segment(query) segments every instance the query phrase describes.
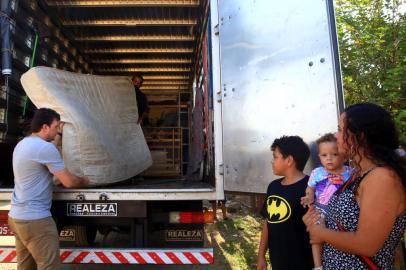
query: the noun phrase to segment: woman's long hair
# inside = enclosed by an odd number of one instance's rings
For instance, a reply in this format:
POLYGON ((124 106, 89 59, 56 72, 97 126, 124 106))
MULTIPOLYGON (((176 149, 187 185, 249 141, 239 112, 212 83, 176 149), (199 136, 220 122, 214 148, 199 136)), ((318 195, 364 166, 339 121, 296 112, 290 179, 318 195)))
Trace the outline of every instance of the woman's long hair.
POLYGON ((379 106, 371 103, 360 103, 345 108, 344 129, 344 139, 347 145, 350 145, 350 155, 356 154, 362 158, 360 155, 360 147, 364 150, 365 156, 380 165, 386 166, 394 170, 400 178, 404 188, 406 191, 406 159, 398 154, 396 150, 399 146, 399 136, 393 120, 391 116, 386 110, 379 106), (349 143, 350 132, 352 135, 352 143, 349 143))

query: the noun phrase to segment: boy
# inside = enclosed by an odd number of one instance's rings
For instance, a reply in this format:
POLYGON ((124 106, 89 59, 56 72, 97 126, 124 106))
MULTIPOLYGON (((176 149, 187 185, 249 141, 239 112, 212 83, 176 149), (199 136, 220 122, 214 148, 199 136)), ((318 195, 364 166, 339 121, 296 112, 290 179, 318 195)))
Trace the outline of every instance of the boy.
POLYGON ((271 182, 268 187, 266 198, 261 214, 265 219, 262 228, 258 257, 257 270, 267 270, 265 255, 268 247, 272 270, 305 270, 312 269, 313 262, 309 239, 306 229, 302 221, 302 217, 305 213, 306 209, 301 206, 300 199, 304 196, 309 177, 302 172, 309 157, 310 153, 309 148, 299 136, 284 136, 275 140, 271 147, 273 154, 272 168, 275 175, 279 175, 284 177, 271 182))

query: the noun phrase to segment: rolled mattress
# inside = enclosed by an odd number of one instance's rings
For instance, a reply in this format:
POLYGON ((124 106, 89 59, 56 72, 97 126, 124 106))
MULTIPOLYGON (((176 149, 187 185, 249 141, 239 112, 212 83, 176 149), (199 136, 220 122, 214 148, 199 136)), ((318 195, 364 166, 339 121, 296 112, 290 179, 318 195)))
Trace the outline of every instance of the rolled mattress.
POLYGON ((136 97, 133 85, 129 79, 124 77, 101 76, 78 74, 47 67, 34 67, 20 77, 22 85, 29 98, 39 108, 50 108, 58 112, 65 123, 63 131, 62 154, 67 169, 75 175, 89 177, 91 186, 98 186, 118 182, 133 177, 148 168, 152 163, 151 155, 141 128, 137 123, 138 115, 136 97))

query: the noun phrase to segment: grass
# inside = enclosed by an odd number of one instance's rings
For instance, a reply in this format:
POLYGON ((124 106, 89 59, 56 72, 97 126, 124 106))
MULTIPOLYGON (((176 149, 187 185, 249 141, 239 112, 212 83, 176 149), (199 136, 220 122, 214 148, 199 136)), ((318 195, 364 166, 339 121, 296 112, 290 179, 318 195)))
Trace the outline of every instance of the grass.
POLYGON ((229 220, 219 221, 214 224, 208 226, 208 238, 211 246, 213 246, 215 251, 215 269, 226 269, 241 270, 256 269, 257 256, 261 227, 260 219, 254 215, 249 213, 241 213, 230 216, 229 220))

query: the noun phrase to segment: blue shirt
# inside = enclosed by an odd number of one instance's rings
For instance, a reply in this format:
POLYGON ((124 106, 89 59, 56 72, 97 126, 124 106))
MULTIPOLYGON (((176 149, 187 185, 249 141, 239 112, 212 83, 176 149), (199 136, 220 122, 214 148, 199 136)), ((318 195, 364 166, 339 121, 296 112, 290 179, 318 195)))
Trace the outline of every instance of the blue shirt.
POLYGON ((10 216, 15 219, 30 220, 40 219, 51 216, 50 210, 52 202, 53 183, 51 174, 63 170, 65 166, 60 154, 57 149, 53 144, 46 141, 37 136, 29 136, 20 141, 15 148, 13 154, 14 190, 12 194, 10 216))

